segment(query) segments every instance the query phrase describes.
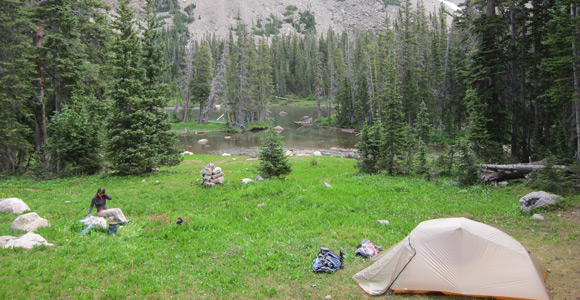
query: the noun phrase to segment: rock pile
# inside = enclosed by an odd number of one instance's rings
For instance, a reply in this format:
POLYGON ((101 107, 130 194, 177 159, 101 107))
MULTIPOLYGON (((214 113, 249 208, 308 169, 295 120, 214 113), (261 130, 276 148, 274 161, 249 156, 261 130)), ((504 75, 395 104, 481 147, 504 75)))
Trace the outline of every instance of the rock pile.
POLYGON ((201 184, 204 185, 209 186, 213 186, 216 184, 221 184, 226 180, 223 176, 224 174, 221 168, 220 167, 216 167, 213 163, 209 163, 202 171, 202 177, 201 184))

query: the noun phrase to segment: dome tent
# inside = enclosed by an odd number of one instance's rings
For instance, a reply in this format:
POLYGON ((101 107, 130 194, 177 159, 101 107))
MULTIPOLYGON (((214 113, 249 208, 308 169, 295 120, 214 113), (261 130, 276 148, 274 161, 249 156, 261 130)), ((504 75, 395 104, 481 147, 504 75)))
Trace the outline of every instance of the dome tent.
POLYGON ((505 233, 491 226, 463 218, 448 218, 431 220, 420 223, 406 238, 373 258, 374 264, 356 274, 352 277, 364 291, 371 295, 380 295, 390 289, 397 293, 421 293, 438 292, 446 294, 480 297, 492 297, 497 299, 550 300, 544 285, 545 271, 538 259, 520 243, 505 233))

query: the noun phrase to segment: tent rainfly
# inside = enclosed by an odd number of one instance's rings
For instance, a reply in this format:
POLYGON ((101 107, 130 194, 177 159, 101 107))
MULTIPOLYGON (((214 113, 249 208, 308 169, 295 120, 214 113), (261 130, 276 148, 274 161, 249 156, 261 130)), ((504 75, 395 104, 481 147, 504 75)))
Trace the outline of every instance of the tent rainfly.
POLYGON ((364 291, 371 295, 380 295, 390 289, 397 293, 422 293, 439 292, 444 294, 480 297, 492 297, 496 299, 550 300, 543 283, 547 272, 538 259, 519 242, 507 234, 491 226, 463 218, 448 218, 425 221, 421 223, 403 240, 373 258, 374 264, 356 274, 352 277, 364 291))

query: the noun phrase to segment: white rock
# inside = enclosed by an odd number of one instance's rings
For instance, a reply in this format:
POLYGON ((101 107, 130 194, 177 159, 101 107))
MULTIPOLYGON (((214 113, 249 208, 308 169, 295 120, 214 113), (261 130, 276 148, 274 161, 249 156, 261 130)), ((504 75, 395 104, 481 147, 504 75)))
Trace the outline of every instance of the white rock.
POLYGON ((535 214, 531 217, 534 219, 541 220, 545 220, 545 217, 539 214, 535 214))
POLYGON ((25 211, 30 211, 30 209, 23 200, 16 198, 3 198, 5 199, 0 199, 0 211, 15 213, 20 214, 24 212, 25 211))
POLYGON ((263 207, 267 204, 263 203, 261 203, 256 206, 260 207, 263 207))
POLYGON ((387 220, 377 220, 378 223, 385 225, 389 225, 391 223, 387 220))
POLYGON ((332 298, 332 296, 330 295, 328 295, 324 298, 327 300, 331 300, 332 298))
POLYGON ((223 157, 230 156, 232 155, 228 153, 223 153, 222 155, 223 157))
POLYGON ((160 183, 159 180, 156 180, 155 183, 158 184, 160 183))
POLYGON ((286 130, 284 128, 280 126, 277 126, 273 129, 276 131, 280 132, 286 130))
POLYGON ((146 180, 144 179, 140 182, 145 183, 146 183, 146 180))
POLYGON ((64 201, 65 204, 70 204, 72 202, 70 201, 64 201))
POLYGON ((242 183, 245 184, 249 183, 250 182, 254 182, 254 180, 248 178, 244 178, 243 180, 242 178, 242 183))
POLYGON ((17 230, 28 231, 33 231, 40 227, 50 227, 49 222, 45 219, 41 218, 36 212, 32 212, 20 216, 15 219, 11 225, 11 229, 17 230))
POLYGON ((255 161, 258 159, 254 158, 250 158, 246 159, 246 161, 255 161))
POLYGON ((224 139, 231 139, 231 136, 225 136, 224 139))
POLYGON ((324 185, 328 188, 332 188, 333 187, 329 184, 325 182, 324 181, 324 185))
POLYGON ((29 232, 19 237, 7 236, 0 236, 0 248, 9 248, 18 247, 26 249, 31 249, 35 246, 39 245, 43 245, 51 247, 55 245, 50 243, 49 243, 41 236, 32 232, 29 232))
POLYGON ((80 222, 86 224, 84 225, 89 225, 94 224, 97 226, 104 228, 108 228, 107 220, 103 217, 100 217, 90 216, 88 217, 83 219, 78 222, 80 222))
POLYGON ((312 155, 317 156, 322 156, 322 153, 320 151, 316 151, 312 153, 314 154, 312 155))
POLYGON ((198 139, 198 144, 200 144, 204 145, 208 143, 208 140, 206 139, 200 139, 199 141, 198 139))
POLYGON ((193 155, 195 154, 189 151, 183 151, 185 152, 181 153, 181 155, 193 155))
POLYGON ((264 179, 262 176, 258 175, 256 177, 256 181, 263 181, 264 179))
POLYGON ((288 149, 285 153, 285 156, 293 156, 293 152, 289 150, 288 149))

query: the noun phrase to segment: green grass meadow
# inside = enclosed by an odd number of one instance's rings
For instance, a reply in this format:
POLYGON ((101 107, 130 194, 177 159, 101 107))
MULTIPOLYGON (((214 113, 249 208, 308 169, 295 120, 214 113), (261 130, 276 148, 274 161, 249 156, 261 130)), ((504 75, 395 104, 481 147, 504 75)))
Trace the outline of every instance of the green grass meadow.
MULTIPOLYGON (((36 231, 55 247, 36 247, 32 250, 0 249, 0 299, 322 299, 329 294, 335 299, 353 299, 370 298, 349 277, 370 265, 369 261, 354 256, 356 245, 366 238, 385 248, 404 238, 419 222, 434 218, 463 216, 498 227, 520 240, 533 251, 545 243, 577 245, 578 226, 556 216, 577 206, 579 197, 567 197, 565 205, 544 214, 549 221, 542 223, 519 211, 518 199, 530 191, 518 186, 497 189, 481 186, 462 188, 447 180, 432 182, 410 177, 369 176, 356 174, 355 160, 326 157, 292 157, 293 172, 283 180, 271 180, 243 185, 241 178, 255 178, 256 161, 246 161, 247 157, 187 156, 179 166, 164 169, 148 176, 121 176, 102 175, 42 181, 20 178, 0 179, 0 198, 18 197, 52 225, 36 231), (120 208, 132 222, 118 229, 116 236, 97 231, 81 235, 78 221, 87 215, 91 199, 101 186, 114 198, 106 204, 110 208, 120 208), (312 273, 312 263, 321 245, 338 253, 341 247, 346 251, 345 268, 333 274, 312 273), (210 188, 199 186, 200 170, 211 161, 225 171, 226 184, 210 188), (179 215, 186 220, 181 226, 174 223, 179 215), (376 220, 390 220, 390 225, 381 225, 376 220)), ((0 235, 20 236, 25 233, 9 229, 15 214, 0 213, 0 235)), ((386 294, 380 298, 402 299, 464 299, 450 296, 403 296, 386 294)), ((552 258, 539 257, 549 264, 552 258)))

